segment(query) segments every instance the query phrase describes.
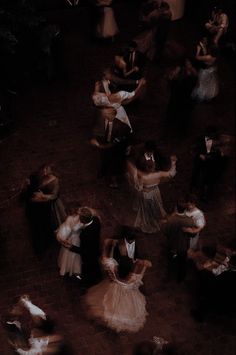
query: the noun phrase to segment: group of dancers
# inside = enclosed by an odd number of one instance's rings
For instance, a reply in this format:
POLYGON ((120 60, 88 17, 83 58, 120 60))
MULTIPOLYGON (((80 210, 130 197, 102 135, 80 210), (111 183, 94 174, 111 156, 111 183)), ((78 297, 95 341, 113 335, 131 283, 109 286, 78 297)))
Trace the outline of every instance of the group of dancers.
MULTIPOLYGON (((158 49, 163 50, 171 14, 169 5, 164 1, 152 0, 145 3, 141 10, 143 31, 123 52, 117 54, 111 67, 105 70, 101 79, 95 83, 92 101, 96 109, 96 120, 91 141, 92 146, 99 150, 101 157, 100 176, 108 177, 110 188, 119 188, 119 179, 125 176, 130 186, 130 190, 136 215, 133 227, 147 234, 155 234, 161 230, 166 236, 171 262, 177 258, 178 280, 183 281, 188 251, 198 248, 199 234, 206 224, 204 214, 197 206, 196 200, 190 196, 184 201, 178 201, 173 215, 169 217, 164 207, 159 187, 160 182, 174 178, 176 174, 177 157, 173 155, 166 159, 167 163, 163 165, 163 160, 154 141, 147 141, 137 149, 132 143, 133 127, 123 106, 142 98, 146 88, 145 67, 150 60, 159 58, 158 49), (155 41, 155 56, 151 47, 155 41), (162 46, 157 46, 159 35, 162 46)), ((146 300, 140 289, 146 269, 151 268, 152 262, 137 257, 135 238, 130 229, 122 230, 121 240, 111 238, 101 240, 101 219, 96 211, 86 206, 76 208, 68 214, 59 197, 59 180, 50 165, 44 165, 28 178, 24 191, 27 203, 27 213, 32 226, 33 245, 37 254, 41 255, 55 235, 61 246, 58 262, 61 276, 75 276, 86 291, 84 297, 87 316, 115 331, 137 332, 143 327, 147 317, 146 300)), ((216 57, 207 47, 205 39, 199 42, 195 59, 201 64, 197 75, 197 85, 190 97, 199 101, 210 100, 218 94, 218 86, 210 80, 215 72, 216 57)), ((101 16, 96 28, 98 35, 106 37, 104 26, 113 26, 112 38, 118 33, 110 1, 102 0, 97 3, 101 16), (110 25, 106 24, 109 17, 110 25)), ((221 151, 215 151, 213 134, 205 134, 204 139, 204 152, 198 153, 198 170, 194 174, 207 174, 205 166, 221 151)), ((220 38, 227 30, 227 25, 221 13, 205 26, 213 36, 214 50, 219 43, 220 38), (223 22, 218 31, 212 27, 220 18, 223 22)), ((26 353, 16 349, 19 354, 30 354, 29 349, 26 353)), ((30 303, 23 298, 23 302, 30 303)), ((207 182, 205 178, 204 189, 207 182)))

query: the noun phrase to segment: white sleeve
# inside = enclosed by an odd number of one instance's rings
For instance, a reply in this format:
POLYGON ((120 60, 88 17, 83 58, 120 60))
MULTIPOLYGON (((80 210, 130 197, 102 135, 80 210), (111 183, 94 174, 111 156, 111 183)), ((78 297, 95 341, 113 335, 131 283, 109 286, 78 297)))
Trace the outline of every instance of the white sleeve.
POLYGON ((92 98, 94 105, 97 106, 101 107, 104 106, 110 106, 110 103, 107 96, 105 94, 101 93, 97 93, 93 95, 92 98))
POLYGON ((129 99, 135 96, 135 92, 134 91, 130 92, 124 91, 119 91, 118 93, 121 99, 122 100, 129 99))
POLYGON ((57 238, 58 238, 63 241, 65 241, 70 235, 72 231, 70 224, 68 220, 68 218, 64 223, 60 225, 57 231, 57 238))
POLYGON ((46 319, 46 315, 44 311, 37 306, 32 303, 29 298, 23 297, 22 296, 21 301, 22 303, 27 310, 28 308, 28 310, 32 316, 36 316, 42 318, 42 319, 46 319))
POLYGON ((196 227, 201 228, 203 228, 205 226, 206 222, 205 223, 205 218, 202 212, 193 217, 194 222, 196 226, 196 227))

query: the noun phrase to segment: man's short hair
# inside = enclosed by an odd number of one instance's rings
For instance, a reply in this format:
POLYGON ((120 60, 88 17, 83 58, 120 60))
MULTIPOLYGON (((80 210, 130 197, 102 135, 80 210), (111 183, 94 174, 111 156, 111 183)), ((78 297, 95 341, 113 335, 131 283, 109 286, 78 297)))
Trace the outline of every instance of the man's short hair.
POLYGON ((87 207, 83 207, 79 208, 79 217, 81 222, 85 224, 86 224, 92 221, 93 217, 92 210, 87 207))
POLYGON ((195 205, 197 205, 198 201, 197 196, 193 194, 188 194, 187 196, 186 194, 185 201, 187 203, 191 203, 195 205))
POLYGON ((182 199, 181 199, 177 201, 176 205, 176 209, 178 213, 184 213, 184 212, 186 208, 186 202, 182 199))
POLYGON ((149 140, 145 142, 145 149, 149 152, 155 152, 156 148, 156 142, 153 140, 149 140))
POLYGON ((135 41, 131 41, 128 43, 128 47, 131 48, 132 48, 136 49, 137 47, 137 43, 135 41))
POLYGON ((121 234, 122 238, 125 238, 127 240, 135 240, 136 238, 135 232, 134 228, 133 228, 129 226, 125 225, 121 227, 121 234))
POLYGON ((208 125, 205 130, 205 135, 209 137, 215 137, 217 133, 217 127, 213 125, 208 125))

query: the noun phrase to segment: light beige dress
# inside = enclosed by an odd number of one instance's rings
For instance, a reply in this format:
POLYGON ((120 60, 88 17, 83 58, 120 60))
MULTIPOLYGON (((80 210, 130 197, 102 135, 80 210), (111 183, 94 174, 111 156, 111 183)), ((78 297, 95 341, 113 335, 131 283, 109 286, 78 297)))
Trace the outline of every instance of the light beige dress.
POLYGON ((112 0, 98 0, 97 2, 97 6, 101 8, 100 9, 101 15, 96 27, 96 33, 97 37, 102 38, 110 38, 115 36, 119 31, 115 18, 113 9, 110 5, 112 4, 112 0))
POLYGON ((155 233, 161 229, 159 224, 160 220, 166 217, 166 212, 163 205, 161 194, 159 189, 159 185, 165 178, 168 179, 174 177, 176 173, 176 163, 172 162, 171 168, 167 171, 158 171, 146 173, 139 170, 136 167, 132 162, 128 161, 127 166, 127 173, 129 182, 134 189, 135 195, 134 208, 137 212, 134 224, 135 228, 140 228, 142 232, 147 233, 155 233))

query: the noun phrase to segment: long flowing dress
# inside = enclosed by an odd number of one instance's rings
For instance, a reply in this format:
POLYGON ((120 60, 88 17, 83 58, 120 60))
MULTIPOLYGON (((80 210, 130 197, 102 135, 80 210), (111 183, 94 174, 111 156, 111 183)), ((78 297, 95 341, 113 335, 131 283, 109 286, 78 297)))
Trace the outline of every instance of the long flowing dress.
POLYGON ((209 101, 217 96, 219 92, 219 83, 216 65, 211 65, 200 69, 198 75, 198 80, 197 84, 192 93, 192 98, 200 102, 207 101, 209 101))
POLYGON ((164 218, 165 218, 167 214, 163 206, 163 203, 161 195, 158 184, 153 185, 147 185, 142 191, 138 191, 136 204, 137 212, 136 218, 134 224, 134 226, 141 229, 145 233, 154 233, 160 230, 159 221, 164 218))
POLYGON ((36 252, 39 253, 43 252, 54 238, 53 232, 63 223, 66 218, 66 214, 65 209, 62 202, 59 197, 59 181, 57 177, 53 175, 48 176, 41 178, 36 175, 32 175, 30 178, 30 182, 27 193, 27 214, 29 218, 32 231, 33 245, 36 252), (35 193, 37 194, 37 192, 43 192, 43 197, 42 201, 38 201, 34 199, 35 193))
POLYGON ((119 30, 115 19, 114 12, 111 6, 112 0, 98 0, 97 5, 99 9, 99 15, 98 22, 96 28, 96 35, 97 37, 106 39, 107 38, 111 38, 118 34, 119 30))
POLYGON ((147 173, 142 172, 139 170, 129 161, 127 164, 127 172, 129 183, 134 187, 136 196, 135 197, 134 209, 138 212, 135 219, 134 226, 141 229, 145 233, 154 233, 160 230, 160 219, 166 218, 166 212, 164 208, 160 192, 159 187, 160 182, 165 178, 171 178, 175 176, 176 172, 176 165, 173 160, 171 167, 168 171, 159 171, 147 173))
MULTIPOLYGON (((73 274, 78 275, 81 273, 81 258, 80 254, 71 251, 67 248, 62 245, 61 248, 58 259, 58 265, 60 269, 60 275, 63 276, 68 272, 71 277, 73 274)), ((67 241, 76 247, 80 247, 80 237, 81 225, 78 221, 77 216, 68 216, 66 220, 59 228, 57 232, 57 237, 59 241, 67 241)))
POLYGON ((40 190, 46 195, 48 196, 48 203, 50 207, 50 213, 51 225, 54 232, 62 222, 63 223, 66 217, 66 214, 64 206, 60 198, 59 197, 59 182, 58 178, 55 178, 55 179, 48 183, 40 185, 40 190))
POLYGON ((128 281, 122 281, 118 280, 115 274, 115 270, 118 264, 113 258, 104 258, 102 264, 104 269, 108 272, 110 276, 97 285, 89 289, 85 297, 85 302, 88 309, 88 315, 92 318, 96 320, 117 332, 125 331, 132 332, 138 332, 144 325, 147 315, 145 298, 138 288, 142 285, 142 280, 144 272, 140 274, 132 273, 128 281))

